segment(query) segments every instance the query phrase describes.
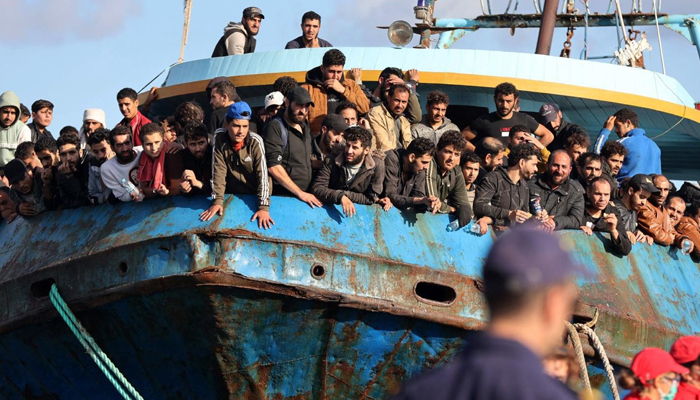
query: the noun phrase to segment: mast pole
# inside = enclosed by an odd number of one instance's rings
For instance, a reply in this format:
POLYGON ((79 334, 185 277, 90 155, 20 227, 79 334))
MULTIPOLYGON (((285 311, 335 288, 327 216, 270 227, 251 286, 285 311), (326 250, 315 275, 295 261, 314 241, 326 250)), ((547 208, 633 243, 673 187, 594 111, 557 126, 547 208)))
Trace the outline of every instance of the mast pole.
POLYGON ((549 55, 550 53, 553 34, 556 21, 556 15, 559 3, 559 0, 545 0, 544 8, 541 19, 541 25, 538 38, 536 50, 536 54, 549 55))
POLYGON ((185 0, 184 15, 184 22, 182 40, 181 45, 180 56, 177 62, 178 64, 183 62, 184 58, 184 53, 187 42, 189 26, 191 12, 192 2, 194 0, 185 0))

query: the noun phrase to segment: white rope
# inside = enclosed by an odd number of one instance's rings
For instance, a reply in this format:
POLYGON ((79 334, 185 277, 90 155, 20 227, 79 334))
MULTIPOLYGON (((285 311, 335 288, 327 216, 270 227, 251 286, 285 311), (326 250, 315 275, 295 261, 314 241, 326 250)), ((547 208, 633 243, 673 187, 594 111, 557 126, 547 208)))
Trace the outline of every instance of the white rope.
POLYGON ((590 339, 595 350, 601 359, 603 363, 609 383, 610 383, 611 391, 615 400, 620 400, 619 394, 612 365, 610 363, 604 348, 597 335, 593 329, 584 324, 574 324, 576 328, 586 334, 590 339))
POLYGON ((592 394, 591 389, 590 379, 588 373, 587 366, 582 346, 576 327, 567 321, 565 320, 568 331, 569 337, 572 343, 579 366, 579 376, 582 382, 584 387, 588 392, 589 395, 592 394))
POLYGON ((666 75, 666 71, 665 62, 660 31, 658 16, 657 0, 652 0, 652 4, 654 12, 655 17, 655 21, 656 27, 659 46, 659 49, 661 60, 663 74, 666 75))

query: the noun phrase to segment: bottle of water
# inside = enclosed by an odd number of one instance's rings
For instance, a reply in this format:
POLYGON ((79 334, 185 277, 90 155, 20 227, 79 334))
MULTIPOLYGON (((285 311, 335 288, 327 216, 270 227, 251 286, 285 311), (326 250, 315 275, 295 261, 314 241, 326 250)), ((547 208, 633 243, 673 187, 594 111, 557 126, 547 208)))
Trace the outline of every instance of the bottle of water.
POLYGON ((458 220, 454 220, 447 225, 446 230, 447 232, 451 232, 459 230, 459 222, 458 220))
POLYGON ((689 239, 685 239, 682 241, 682 245, 681 252, 684 254, 690 254, 690 250, 692 245, 692 243, 689 239))
POLYGON ((137 193, 138 197, 139 198, 135 201, 142 201, 144 197, 144 195, 138 188, 137 189, 133 183, 124 178, 122 178, 120 183, 123 188, 125 188, 130 195, 135 191, 137 193))
POLYGON ((479 236, 481 236, 481 229, 479 225, 480 224, 477 224, 475 220, 471 220, 467 226, 464 229, 465 232, 479 236))

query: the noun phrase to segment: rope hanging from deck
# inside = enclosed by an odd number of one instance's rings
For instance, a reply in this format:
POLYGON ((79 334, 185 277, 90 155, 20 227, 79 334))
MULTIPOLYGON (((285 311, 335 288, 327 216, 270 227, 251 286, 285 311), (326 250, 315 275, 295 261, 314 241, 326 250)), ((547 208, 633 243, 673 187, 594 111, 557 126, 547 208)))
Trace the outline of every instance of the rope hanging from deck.
POLYGON ((96 343, 89 333, 85 329, 72 312, 59 293, 55 282, 51 287, 49 295, 52 303, 64 321, 108 380, 109 380, 124 399, 129 400, 143 400, 143 398, 121 373, 118 369, 96 343))

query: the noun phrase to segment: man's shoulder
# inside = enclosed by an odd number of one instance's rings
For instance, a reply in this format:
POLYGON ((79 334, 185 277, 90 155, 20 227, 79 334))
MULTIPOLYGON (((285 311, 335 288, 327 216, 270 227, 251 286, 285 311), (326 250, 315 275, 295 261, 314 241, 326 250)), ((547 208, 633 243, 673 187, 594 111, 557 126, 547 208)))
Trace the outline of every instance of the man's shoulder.
POLYGON ((286 44, 285 49, 298 49, 304 47, 303 45, 303 41, 301 36, 298 37, 290 41, 286 44))
POLYGON ((570 178, 567 180, 569 188, 569 192, 575 191, 577 192, 584 193, 585 191, 582 185, 576 180, 570 178))

